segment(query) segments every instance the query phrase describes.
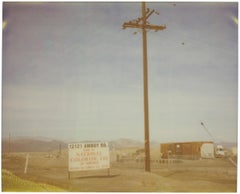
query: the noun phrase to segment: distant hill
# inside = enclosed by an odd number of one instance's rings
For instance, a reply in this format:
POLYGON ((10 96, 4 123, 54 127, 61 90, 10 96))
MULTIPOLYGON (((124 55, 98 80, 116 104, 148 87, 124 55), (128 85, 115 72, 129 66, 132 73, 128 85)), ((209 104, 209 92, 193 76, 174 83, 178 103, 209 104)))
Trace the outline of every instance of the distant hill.
MULTIPOLYGON (((11 152, 43 152, 60 149, 58 148, 60 144, 62 149, 67 149, 67 143, 63 141, 48 139, 50 138, 38 137, 15 137, 11 138, 11 149, 10 147, 11 152)), ((117 149, 122 148, 127 148, 136 147, 143 148, 144 146, 143 142, 135 140, 122 138, 120 139, 115 140, 111 141, 107 141, 109 142, 109 147, 117 149)), ((3 138, 2 141, 2 152, 8 152, 9 148, 9 143, 8 138, 3 138)), ((89 141, 85 140, 87 141, 78 141, 81 142, 91 142, 93 141, 89 141)))
MULTIPOLYGON (((45 152, 54 150, 58 150, 60 145, 61 145, 61 149, 67 149, 68 143, 72 143, 71 142, 67 142, 41 137, 13 137, 15 138, 11 138, 11 152, 45 152)), ((117 149, 126 148, 144 148, 144 144, 143 141, 141 141, 130 139, 125 138, 122 138, 110 141, 108 141, 110 146, 108 147, 117 149)), ((2 152, 8 152, 9 146, 8 138, 3 138, 2 141, 2 152)), ((224 145, 223 146, 223 147, 228 148, 237 147, 237 143, 227 142, 219 142, 218 144, 224 145)), ((159 148, 160 144, 161 143, 155 142, 151 142, 150 144, 151 148, 159 148)), ((93 142, 91 141, 78 141, 81 142, 93 142)))
MULTIPOLYGON (((64 142, 56 140, 48 140, 50 139, 43 140, 43 139, 41 140, 28 137, 29 138, 26 137, 22 138, 12 138, 10 146, 10 151, 13 152, 43 152, 48 151, 55 150, 59 149, 60 144, 61 145, 61 149, 65 149, 67 148, 67 144, 64 142)), ((9 143, 8 139, 3 139, 2 142, 2 152, 8 152, 9 148, 9 143)))
POLYGON ((231 142, 219 142, 218 144, 222 145, 225 149, 226 148, 230 149, 234 147, 237 147, 237 143, 231 142))
MULTIPOLYGON (((144 144, 143 141, 141 141, 130 139, 125 138, 121 138, 116 140, 110 141, 109 142, 110 148, 117 148, 115 149, 122 148, 128 148, 133 147, 144 148, 144 144)), ((159 147, 160 145, 160 143, 156 142, 150 142, 150 146, 153 147, 159 147)))
POLYGON ((109 141, 109 144, 110 148, 117 148, 115 149, 130 147, 142 147, 144 146, 143 142, 135 140, 123 138, 115 140, 112 141, 109 141))

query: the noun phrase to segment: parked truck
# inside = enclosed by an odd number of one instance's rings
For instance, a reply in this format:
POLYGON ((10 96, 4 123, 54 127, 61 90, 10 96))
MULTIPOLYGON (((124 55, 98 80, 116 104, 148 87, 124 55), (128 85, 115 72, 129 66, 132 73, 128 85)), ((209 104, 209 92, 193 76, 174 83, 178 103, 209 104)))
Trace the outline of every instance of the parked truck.
POLYGON ((226 155, 225 151, 222 145, 217 145, 215 149, 215 157, 219 158, 227 156, 226 155))

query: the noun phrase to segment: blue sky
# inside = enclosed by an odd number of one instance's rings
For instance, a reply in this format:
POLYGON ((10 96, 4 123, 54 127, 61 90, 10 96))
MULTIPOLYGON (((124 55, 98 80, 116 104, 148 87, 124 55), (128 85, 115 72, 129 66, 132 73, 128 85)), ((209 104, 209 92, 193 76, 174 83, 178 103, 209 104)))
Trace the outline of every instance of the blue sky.
MULTIPOLYGON (((141 3, 42 3, 24 3, 4 2, 3 7, 3 19, 6 24, 3 30, 2 69, 2 135, 6 136, 10 133, 16 136, 45 136, 58 139, 91 140, 106 140, 122 138, 130 138, 140 140, 144 139, 143 89, 142 38, 140 30, 120 28, 123 23, 141 17, 141 3)), ((175 3, 147 3, 147 7, 157 10, 161 15, 153 15, 148 19, 152 24, 161 25, 166 24, 167 28, 162 31, 148 33, 149 102, 150 140, 162 142, 178 141, 212 140, 200 124, 202 121, 217 140, 232 141, 237 141, 237 112, 238 54, 238 26, 233 18, 238 18, 238 3, 175 3)))

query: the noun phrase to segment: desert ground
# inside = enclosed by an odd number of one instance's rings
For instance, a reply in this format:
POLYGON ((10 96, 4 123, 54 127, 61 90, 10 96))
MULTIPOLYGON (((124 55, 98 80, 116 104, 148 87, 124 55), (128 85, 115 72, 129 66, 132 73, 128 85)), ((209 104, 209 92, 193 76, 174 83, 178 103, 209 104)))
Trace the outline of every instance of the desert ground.
MULTIPOLYGON (((120 161, 112 160, 109 175, 107 169, 95 171, 84 171, 71 173, 70 180, 68 176, 68 155, 67 150, 63 150, 60 156, 55 152, 50 153, 46 152, 16 153, 2 154, 2 172, 6 170, 23 179, 41 184, 47 184, 68 192, 154 192, 237 192, 237 168, 230 162, 228 158, 203 159, 197 160, 179 160, 161 163, 157 160, 151 161, 151 172, 145 172, 144 167, 144 162, 137 162, 133 160, 120 161), (29 156, 27 174, 24 173, 27 153, 29 156)), ((111 158, 116 157, 116 152, 120 153, 132 152, 138 148, 131 148, 123 150, 117 150, 111 151, 111 158)), ((10 185, 2 178, 2 191, 9 191, 10 185)), ((16 188, 12 187, 11 191, 20 191, 16 188)), ((237 158, 231 158, 236 162, 237 158)), ((28 187, 25 191, 29 191, 28 187)), ((151 152, 156 152, 156 149, 151 152)))

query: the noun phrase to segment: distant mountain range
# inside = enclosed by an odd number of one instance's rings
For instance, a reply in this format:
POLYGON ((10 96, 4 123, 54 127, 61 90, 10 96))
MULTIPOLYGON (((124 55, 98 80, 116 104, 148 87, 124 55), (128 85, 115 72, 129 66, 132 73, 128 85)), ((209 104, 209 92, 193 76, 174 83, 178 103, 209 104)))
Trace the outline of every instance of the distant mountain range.
MULTIPOLYGON (((62 149, 67 149, 68 143, 72 143, 70 142, 66 142, 58 140, 54 140, 49 138, 39 137, 13 137, 15 138, 11 138, 10 145, 10 151, 13 152, 45 152, 54 150, 58 150, 60 146, 61 148, 62 149)), ((112 148, 118 149, 125 148, 144 148, 144 143, 140 141, 136 140, 128 139, 124 138, 120 138, 120 139, 109 141, 109 147, 112 148)), ((9 139, 7 138, 2 138, 2 152, 8 152, 9 150, 9 139)), ((228 142, 220 142, 219 144, 223 145, 226 148, 230 148, 235 147, 238 145, 236 143, 228 142)), ((160 143, 156 142, 151 142, 151 147, 160 147, 160 143)), ((87 142, 92 142, 90 141, 84 141, 87 142)))
MULTIPOLYGON (((10 151, 13 152, 44 152, 54 150, 58 150, 61 145, 61 149, 67 149, 68 145, 68 143, 72 143, 70 142, 65 142, 63 141, 40 137, 15 137, 10 139, 10 151)), ((112 148, 116 148, 116 149, 128 147, 143 147, 144 146, 142 142, 134 140, 128 139, 117 139, 119 140, 109 141, 109 147, 112 148)), ((9 139, 7 138, 3 138, 2 141, 2 152, 8 152, 9 150, 9 139)), ((84 141, 85 142, 93 142, 91 141, 84 141)), ((83 141, 79 141, 79 142, 83 142, 83 141)))
POLYGON ((135 140, 122 138, 120 139, 114 140, 109 142, 110 149, 111 148, 117 148, 117 149, 121 148, 130 147, 142 147, 143 149, 144 145, 143 142, 135 140))
POLYGON ((10 140, 10 146, 9 145, 9 140, 7 139, 3 139, 2 142, 2 152, 8 152, 10 147, 10 151, 13 152, 43 152, 47 151, 56 150, 61 146, 61 149, 65 149, 67 148, 67 144, 61 141, 53 140, 42 140, 31 138, 15 138, 10 140))
POLYGON ((230 148, 228 149, 235 147, 237 147, 237 143, 233 142, 226 142, 222 141, 224 142, 219 142, 219 144, 223 146, 225 148, 230 148))

